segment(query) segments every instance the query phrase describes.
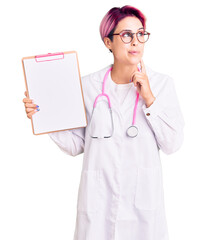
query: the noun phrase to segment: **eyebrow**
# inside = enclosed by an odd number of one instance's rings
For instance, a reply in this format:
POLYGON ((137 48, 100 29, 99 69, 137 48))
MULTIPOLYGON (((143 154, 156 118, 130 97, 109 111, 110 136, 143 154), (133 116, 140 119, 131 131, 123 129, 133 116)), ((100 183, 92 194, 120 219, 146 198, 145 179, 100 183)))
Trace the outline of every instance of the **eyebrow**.
MULTIPOLYGON (((128 29, 124 29, 121 31, 133 31, 129 29, 128 29)), ((143 29, 145 28, 143 27, 142 27, 137 30, 143 29)))

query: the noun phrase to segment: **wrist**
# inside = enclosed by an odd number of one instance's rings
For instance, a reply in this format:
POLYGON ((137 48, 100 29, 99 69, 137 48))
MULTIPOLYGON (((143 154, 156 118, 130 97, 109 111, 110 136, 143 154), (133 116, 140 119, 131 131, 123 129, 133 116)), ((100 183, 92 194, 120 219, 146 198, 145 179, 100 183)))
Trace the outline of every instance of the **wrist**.
POLYGON ((145 103, 147 108, 151 106, 155 100, 156 98, 153 96, 149 98, 150 99, 145 100, 145 103))

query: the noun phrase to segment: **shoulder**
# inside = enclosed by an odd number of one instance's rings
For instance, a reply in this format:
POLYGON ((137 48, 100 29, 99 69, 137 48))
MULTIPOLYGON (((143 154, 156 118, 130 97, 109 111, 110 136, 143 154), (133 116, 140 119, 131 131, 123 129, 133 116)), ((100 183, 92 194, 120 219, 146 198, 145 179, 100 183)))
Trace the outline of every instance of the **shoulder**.
POLYGON ((100 93, 102 88, 102 84, 105 74, 107 71, 112 65, 109 65, 95 72, 89 74, 82 77, 81 78, 82 88, 84 92, 85 96, 88 95, 96 94, 100 93))
POLYGON ((159 81, 159 82, 163 81, 167 81, 167 79, 172 79, 172 77, 171 77, 167 74, 160 72, 157 71, 153 69, 147 65, 145 65, 146 71, 147 74, 149 79, 151 79, 151 81, 159 81))
POLYGON ((174 81, 172 77, 167 74, 153 70, 152 68, 147 65, 145 65, 147 75, 150 83, 151 89, 156 92, 164 91, 164 89, 168 89, 174 87, 174 81))
POLYGON ((103 79, 106 72, 111 66, 112 68, 112 64, 109 65, 97 71, 84 76, 80 79, 82 79, 82 82, 88 82, 86 83, 93 82, 103 82, 103 79))
POLYGON ((95 72, 89 74, 82 77, 81 78, 81 82, 84 95, 85 99, 93 99, 96 95, 101 93, 102 89, 102 84, 105 74, 107 71, 112 65, 108 65, 108 66, 101 69, 95 72))

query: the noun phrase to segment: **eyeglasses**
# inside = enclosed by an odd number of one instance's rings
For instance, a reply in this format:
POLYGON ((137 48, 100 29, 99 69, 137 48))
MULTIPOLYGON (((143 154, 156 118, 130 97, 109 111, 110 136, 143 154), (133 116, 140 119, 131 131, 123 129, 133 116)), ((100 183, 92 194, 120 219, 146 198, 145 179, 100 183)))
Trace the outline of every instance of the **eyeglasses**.
POLYGON ((150 33, 146 31, 142 30, 143 31, 138 31, 137 33, 133 33, 130 31, 129 31, 124 30, 119 33, 113 34, 109 34, 108 37, 114 35, 120 35, 121 38, 124 43, 128 43, 132 42, 133 38, 134 38, 134 34, 136 34, 137 38, 140 43, 144 43, 149 39, 150 33))

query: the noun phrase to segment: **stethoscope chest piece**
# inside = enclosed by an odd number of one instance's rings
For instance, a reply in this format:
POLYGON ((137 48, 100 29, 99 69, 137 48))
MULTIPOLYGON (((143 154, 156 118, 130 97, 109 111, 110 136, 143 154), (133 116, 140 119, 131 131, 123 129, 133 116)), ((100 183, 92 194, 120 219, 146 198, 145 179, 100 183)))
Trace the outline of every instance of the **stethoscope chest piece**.
POLYGON ((130 126, 127 130, 127 134, 129 137, 133 137, 132 138, 137 136, 138 134, 138 128, 135 126, 134 125, 130 126))

